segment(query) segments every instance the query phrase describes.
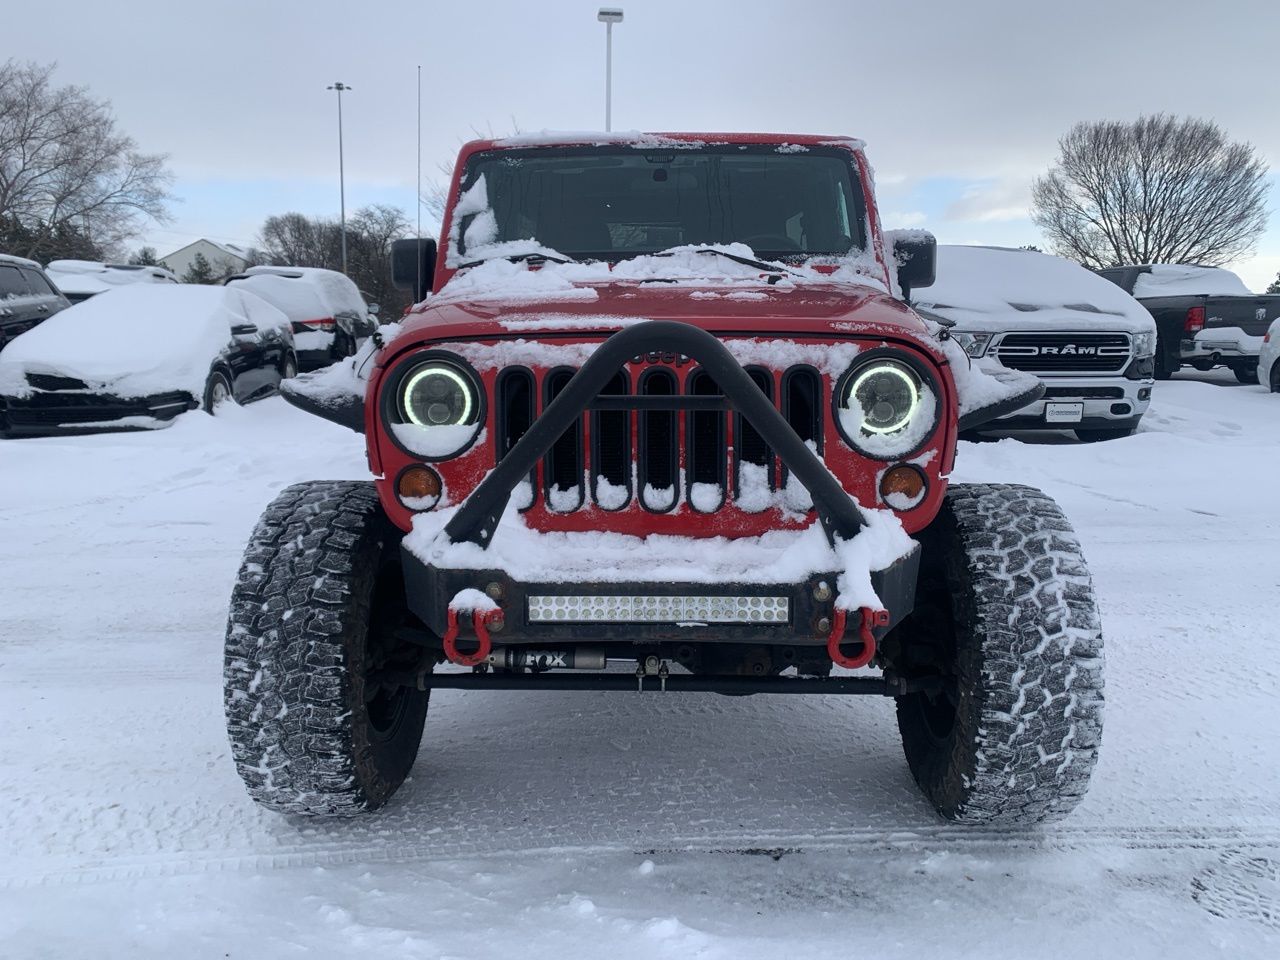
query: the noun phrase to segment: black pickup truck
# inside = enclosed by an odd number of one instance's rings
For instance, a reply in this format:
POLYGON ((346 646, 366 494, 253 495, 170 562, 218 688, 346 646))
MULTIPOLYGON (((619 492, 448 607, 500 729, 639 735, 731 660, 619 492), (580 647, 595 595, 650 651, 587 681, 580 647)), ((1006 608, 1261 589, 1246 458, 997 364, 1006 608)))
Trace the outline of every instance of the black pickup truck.
POLYGON ((1221 364, 1229 367, 1241 383, 1256 383, 1261 341, 1273 320, 1280 316, 1280 295, 1259 295, 1251 293, 1235 275, 1223 269, 1177 264, 1131 265, 1099 269, 1098 273, 1131 294, 1151 313, 1157 324, 1155 378, 1167 379, 1185 364, 1205 371, 1221 364))

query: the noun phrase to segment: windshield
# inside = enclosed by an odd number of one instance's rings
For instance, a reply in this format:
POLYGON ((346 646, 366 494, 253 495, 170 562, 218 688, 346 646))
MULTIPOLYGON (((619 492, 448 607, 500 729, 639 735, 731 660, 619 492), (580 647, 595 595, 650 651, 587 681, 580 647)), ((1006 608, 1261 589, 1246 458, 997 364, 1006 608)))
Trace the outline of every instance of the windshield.
POLYGON ((609 146, 495 151, 474 156, 465 171, 457 228, 457 252, 462 256, 493 244, 531 240, 577 260, 617 260, 685 245, 744 243, 762 258, 789 260, 846 256, 863 251, 866 240, 865 207, 853 155, 839 148, 785 148, 731 144, 690 149, 655 150, 613 145, 609 146))

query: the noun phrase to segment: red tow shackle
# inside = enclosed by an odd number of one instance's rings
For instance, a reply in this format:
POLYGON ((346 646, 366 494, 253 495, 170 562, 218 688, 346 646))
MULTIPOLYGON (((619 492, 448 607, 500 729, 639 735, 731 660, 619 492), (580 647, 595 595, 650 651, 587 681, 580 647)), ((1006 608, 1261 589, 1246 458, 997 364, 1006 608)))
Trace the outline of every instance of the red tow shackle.
POLYGON ((474 667, 486 661, 491 651, 491 640, 487 625, 503 618, 503 611, 497 607, 483 611, 471 611, 472 620, 478 643, 478 650, 469 654, 460 652, 457 647, 457 641, 459 634, 458 611, 452 607, 448 610, 447 629, 443 639, 444 652, 450 661, 463 666, 474 667))
POLYGON ((873 627, 889 626, 891 616, 887 610, 864 607, 859 610, 861 620, 859 630, 859 638, 862 644, 862 651, 855 657, 846 657, 840 649, 846 625, 847 612, 842 608, 835 611, 832 631, 827 643, 827 652, 834 664, 849 669, 856 669, 867 666, 875 656, 877 648, 873 627))

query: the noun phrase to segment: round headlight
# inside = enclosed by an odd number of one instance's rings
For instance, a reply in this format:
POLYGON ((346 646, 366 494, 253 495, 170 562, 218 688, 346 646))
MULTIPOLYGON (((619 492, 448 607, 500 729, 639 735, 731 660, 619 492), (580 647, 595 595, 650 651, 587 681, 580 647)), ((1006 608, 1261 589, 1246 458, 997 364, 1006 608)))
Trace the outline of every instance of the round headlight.
POLYGON ((889 434, 903 429, 910 421, 920 404, 921 388, 919 377, 905 365, 892 361, 881 361, 856 374, 850 382, 844 405, 849 411, 861 414, 860 430, 869 434, 889 434))
POLYGON ((463 426, 474 422, 479 406, 475 388, 469 377, 456 367, 442 361, 429 361, 408 371, 402 382, 400 398, 400 411, 403 422, 425 427, 463 426))
POLYGON ((838 420, 846 439, 856 448, 879 459, 903 456, 923 443, 936 424, 937 407, 934 395, 920 373, 907 363, 883 357, 866 362, 846 375, 839 397, 838 420))

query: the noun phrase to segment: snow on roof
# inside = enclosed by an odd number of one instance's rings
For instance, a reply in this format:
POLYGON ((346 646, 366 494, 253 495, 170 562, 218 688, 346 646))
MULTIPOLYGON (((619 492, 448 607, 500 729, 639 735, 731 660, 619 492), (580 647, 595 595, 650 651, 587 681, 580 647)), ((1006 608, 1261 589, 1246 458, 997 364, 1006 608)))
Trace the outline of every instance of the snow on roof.
POLYGON ((960 330, 971 332, 999 332, 1030 329, 1102 329, 1132 332, 1154 331, 1154 321, 1144 307, 1115 284, 1070 261, 1034 251, 975 246, 941 245, 937 246, 937 272, 935 284, 912 294, 916 306, 955 322, 960 330))
POLYGON ((46 266, 47 276, 62 293, 93 296, 118 286, 140 283, 177 283, 177 277, 169 270, 158 266, 120 265, 81 260, 54 260, 46 266))
POLYGON ((250 268, 242 276, 232 278, 228 284, 251 290, 286 313, 291 320, 300 322, 333 317, 341 313, 352 313, 363 318, 368 309, 355 283, 341 273, 327 269, 283 266, 260 266, 250 268))
POLYGON ((508 148, 567 145, 621 145, 641 148, 695 149, 712 144, 740 143, 765 144, 777 143, 797 152, 814 145, 845 146, 859 149, 865 145, 862 141, 852 137, 761 133, 602 131, 566 131, 542 130, 485 141, 477 141, 475 145, 508 148))
POLYGON ((24 258, 6 254, 0 253, 0 263, 11 265, 41 269, 40 264, 35 261, 24 258))
POLYGON ((279 310, 247 291, 224 287, 186 284, 138 284, 114 289, 60 312, 8 343, 0 357, 0 388, 8 392, 24 391, 26 372, 57 374, 81 379, 96 388, 125 398, 178 390, 201 398, 211 365, 230 341, 232 325, 250 323, 262 329, 278 327, 291 337, 289 321, 279 310))
POLYGON ((1179 264, 1157 264, 1149 266, 1149 272, 1141 272, 1135 280, 1133 296, 1141 298, 1194 295, 1225 296, 1254 296, 1253 292, 1249 290, 1235 273, 1221 268, 1179 264))

